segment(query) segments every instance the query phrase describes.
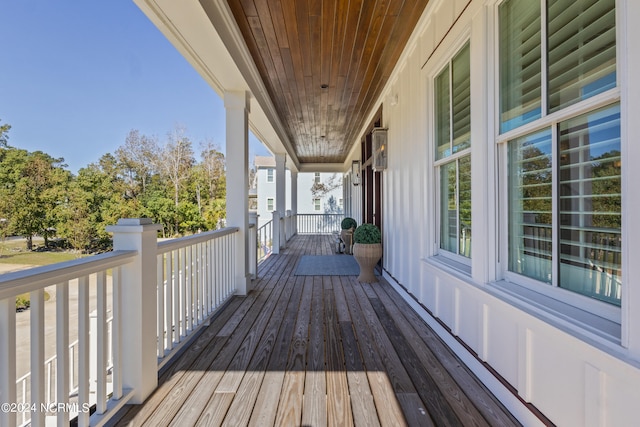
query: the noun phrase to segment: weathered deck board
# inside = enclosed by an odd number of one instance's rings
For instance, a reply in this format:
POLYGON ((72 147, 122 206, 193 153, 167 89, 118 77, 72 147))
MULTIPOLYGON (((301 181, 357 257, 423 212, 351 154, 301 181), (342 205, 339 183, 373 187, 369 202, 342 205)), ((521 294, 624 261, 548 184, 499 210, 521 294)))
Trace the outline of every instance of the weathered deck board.
POLYGON ((134 426, 190 425, 265 426, 298 425, 313 426, 389 426, 416 425, 511 426, 519 424, 460 362, 434 333, 384 280, 374 285, 361 284, 352 276, 294 276, 294 270, 301 255, 333 255, 333 236, 305 235, 294 238, 280 254, 271 256, 261 264, 254 290, 246 297, 234 297, 184 353, 160 376, 158 389, 141 405, 128 407, 116 425, 134 426))

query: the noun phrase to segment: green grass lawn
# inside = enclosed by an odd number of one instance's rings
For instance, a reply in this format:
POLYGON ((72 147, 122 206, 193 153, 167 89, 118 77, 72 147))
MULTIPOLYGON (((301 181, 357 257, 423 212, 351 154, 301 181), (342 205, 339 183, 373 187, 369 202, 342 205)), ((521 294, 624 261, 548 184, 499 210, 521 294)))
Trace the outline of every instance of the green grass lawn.
MULTIPOLYGON (((77 259, 80 255, 74 253, 62 251, 51 251, 39 252, 26 250, 26 241, 23 239, 0 242, 0 264, 16 264, 38 266, 47 265, 77 259)), ((16 296, 16 309, 25 309, 30 306, 29 293, 16 296)), ((42 241, 35 241, 34 246, 42 246, 42 241)), ((45 291, 45 301, 50 300, 50 295, 45 291)))
MULTIPOLYGON (((26 250, 26 241, 23 239, 6 241, 0 243, 0 263, 5 264, 18 264, 39 266, 40 265, 45 265, 72 260, 79 258, 79 254, 62 251, 52 251, 40 252, 32 251, 30 252, 26 250)), ((33 246, 42 246, 42 241, 36 241, 33 246)))
POLYGON ((52 264, 76 259, 78 258, 77 254, 62 252, 24 252, 14 253, 0 252, 0 263, 7 264, 16 264, 33 265, 35 266, 52 264))

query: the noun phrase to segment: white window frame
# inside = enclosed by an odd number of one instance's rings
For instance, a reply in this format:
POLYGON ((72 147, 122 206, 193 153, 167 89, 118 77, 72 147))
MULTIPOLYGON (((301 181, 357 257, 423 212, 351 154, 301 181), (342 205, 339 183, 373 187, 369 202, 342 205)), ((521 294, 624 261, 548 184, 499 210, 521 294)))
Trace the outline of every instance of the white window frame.
POLYGON ((313 199, 314 207, 314 211, 319 212, 321 211, 321 199, 319 198, 315 198, 313 199))
POLYGON ((266 210, 269 212, 271 212, 275 210, 275 198, 271 197, 267 197, 266 200, 266 210), (269 204, 271 203, 271 208, 269 208, 269 204))
MULTIPOLYGON (((434 238, 434 250, 436 255, 450 260, 463 266, 466 272, 470 274, 470 269, 472 264, 473 248, 471 257, 466 257, 459 254, 448 251, 440 247, 441 241, 440 229, 441 225, 440 194, 441 183, 440 174, 440 167, 451 162, 457 162, 460 158, 472 155, 472 141, 470 146, 447 157, 442 159, 436 159, 436 150, 437 140, 435 134, 436 124, 436 96, 435 85, 436 79, 447 66, 451 69, 453 59, 467 43, 472 46, 469 33, 465 32, 451 49, 447 49, 447 52, 455 52, 452 54, 448 54, 440 63, 435 72, 429 75, 429 88, 431 103, 431 118, 433 131, 431 133, 430 155, 432 159, 433 182, 435 183, 434 200, 434 238)), ((453 121, 450 108, 450 132, 453 132, 453 121)), ((450 93, 451 91, 452 79, 450 75, 449 82, 450 93)))
POLYGON ((266 171, 266 181, 267 183, 271 183, 275 182, 275 169, 273 168, 267 168, 266 171))
MULTIPOLYGON (((617 323, 621 324, 621 307, 591 298, 558 286, 558 246, 554 242, 552 257, 552 284, 543 282, 509 271, 508 182, 508 142, 545 129, 550 129, 552 134, 553 183, 552 188, 553 235, 557 236, 558 221, 557 214, 558 210, 557 161, 556 151, 558 138, 557 131, 558 124, 593 111, 619 103, 622 111, 621 92, 621 30, 619 22, 620 9, 616 3, 616 87, 549 114, 547 103, 548 88, 547 81, 547 35, 545 30, 541 31, 542 43, 542 114, 540 118, 500 134, 500 76, 498 71, 500 66, 499 43, 500 38, 499 17, 499 7, 505 0, 494 3, 495 38, 494 78, 495 95, 494 112, 495 122, 494 127, 498 158, 498 224, 500 224, 498 232, 499 259, 497 271, 500 278, 534 292, 617 323)), ((546 21, 546 11, 543 6, 542 27, 546 21)), ((625 138, 621 139, 621 150, 625 152, 625 138)), ((626 278, 624 261, 622 267, 622 277, 626 278)), ((622 174, 623 183, 626 173, 623 165, 622 174)), ((623 289, 628 280, 623 281, 623 289)), ((625 116, 621 110, 621 119, 625 116)), ((622 211, 624 211, 624 196, 622 211)))

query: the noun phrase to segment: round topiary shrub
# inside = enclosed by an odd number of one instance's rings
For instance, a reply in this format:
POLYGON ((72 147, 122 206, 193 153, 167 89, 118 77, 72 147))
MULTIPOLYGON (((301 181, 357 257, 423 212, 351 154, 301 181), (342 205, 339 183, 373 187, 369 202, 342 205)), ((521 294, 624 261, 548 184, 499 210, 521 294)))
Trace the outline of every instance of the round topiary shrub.
POLYGON ((354 233, 354 242, 360 244, 372 244, 381 243, 381 233, 379 229, 376 225, 372 224, 365 223, 357 227, 354 233))
POLYGON ((343 219, 341 223, 341 227, 343 230, 347 230, 352 228, 356 228, 357 227, 357 223, 356 222, 353 218, 347 217, 343 219))

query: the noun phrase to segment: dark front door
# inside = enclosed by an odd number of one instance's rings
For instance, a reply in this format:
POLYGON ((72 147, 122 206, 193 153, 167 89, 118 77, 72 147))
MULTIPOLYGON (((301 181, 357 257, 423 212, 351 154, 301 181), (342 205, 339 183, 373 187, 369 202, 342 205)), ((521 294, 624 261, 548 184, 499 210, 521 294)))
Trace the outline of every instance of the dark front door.
MULTIPOLYGON (((372 136, 369 131, 362 142, 362 158, 363 166, 361 175, 362 179, 363 215, 362 222, 374 224, 383 232, 383 185, 382 172, 375 172, 373 169, 372 136)), ((380 122, 376 122, 375 126, 379 126, 380 122)))

